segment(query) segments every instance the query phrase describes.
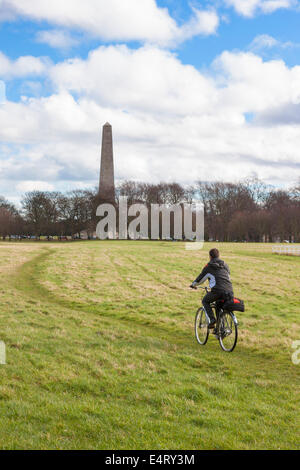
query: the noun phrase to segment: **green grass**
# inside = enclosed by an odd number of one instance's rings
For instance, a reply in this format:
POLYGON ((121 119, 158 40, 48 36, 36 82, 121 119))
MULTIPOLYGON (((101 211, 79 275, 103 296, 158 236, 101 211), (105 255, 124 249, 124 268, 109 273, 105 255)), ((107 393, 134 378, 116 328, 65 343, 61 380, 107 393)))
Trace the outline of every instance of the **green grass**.
POLYGON ((186 251, 182 243, 148 242, 35 243, 0 243, 1 302, 0 325, 0 340, 6 341, 7 365, 0 367, 0 449, 294 449, 299 448, 299 367, 291 362, 292 342, 299 339, 300 258, 272 255, 270 245, 250 244, 218 244, 223 258, 230 264, 236 295, 246 301, 247 312, 238 314, 240 333, 238 344, 233 354, 223 353, 215 338, 211 336, 206 347, 198 346, 193 335, 194 314, 201 300, 201 292, 188 291, 187 287, 199 272, 206 260, 211 244, 206 244, 204 250, 196 252, 186 251))

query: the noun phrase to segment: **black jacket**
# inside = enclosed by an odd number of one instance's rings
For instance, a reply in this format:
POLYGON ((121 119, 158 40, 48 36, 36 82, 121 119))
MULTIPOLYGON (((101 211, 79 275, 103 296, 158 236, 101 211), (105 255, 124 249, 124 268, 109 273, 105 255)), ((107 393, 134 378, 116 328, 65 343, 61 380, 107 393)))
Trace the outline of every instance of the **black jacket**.
POLYGON ((230 271, 228 265, 223 261, 218 258, 214 258, 204 268, 194 282, 196 284, 200 284, 204 283, 208 278, 209 282, 209 285, 213 292, 228 292, 233 293, 233 289, 230 278, 230 271))

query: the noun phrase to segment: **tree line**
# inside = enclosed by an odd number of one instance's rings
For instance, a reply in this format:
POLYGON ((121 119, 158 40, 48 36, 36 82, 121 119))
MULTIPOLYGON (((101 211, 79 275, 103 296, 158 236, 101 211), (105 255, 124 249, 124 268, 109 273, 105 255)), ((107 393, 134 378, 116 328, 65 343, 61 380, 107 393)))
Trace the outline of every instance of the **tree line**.
MULTIPOLYGON (((127 196, 129 205, 136 203, 143 203, 150 207, 151 204, 167 204, 172 205, 199 200, 204 204, 205 222, 205 240, 232 241, 275 242, 279 241, 300 242, 300 182, 289 189, 279 189, 268 186, 258 179, 249 179, 234 183, 196 181, 194 185, 186 187, 175 182, 154 184, 130 181, 124 181, 116 187, 116 207, 120 196, 127 196)), ((83 231, 89 237, 93 236, 98 220, 96 213, 97 206, 104 201, 100 201, 97 190, 75 190, 67 193, 35 191, 25 193, 18 208, 0 196, 0 235, 3 239, 15 236, 23 237, 60 236, 79 237, 83 231)))

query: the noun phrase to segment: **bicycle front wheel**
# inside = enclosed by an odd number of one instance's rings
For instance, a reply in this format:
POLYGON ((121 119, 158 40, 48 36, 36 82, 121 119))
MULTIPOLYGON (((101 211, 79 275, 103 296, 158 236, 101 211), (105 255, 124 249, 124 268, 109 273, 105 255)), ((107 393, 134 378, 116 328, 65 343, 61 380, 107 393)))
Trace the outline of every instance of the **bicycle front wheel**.
POLYGON ((222 349, 226 352, 232 352, 236 346, 238 335, 238 331, 237 322, 235 317, 232 312, 224 312, 220 319, 219 338, 219 342, 222 349))
POLYGON ((195 317, 195 334, 197 342, 202 345, 205 345, 208 339, 209 334, 208 323, 205 312, 203 307, 202 307, 198 309, 198 310, 195 317))

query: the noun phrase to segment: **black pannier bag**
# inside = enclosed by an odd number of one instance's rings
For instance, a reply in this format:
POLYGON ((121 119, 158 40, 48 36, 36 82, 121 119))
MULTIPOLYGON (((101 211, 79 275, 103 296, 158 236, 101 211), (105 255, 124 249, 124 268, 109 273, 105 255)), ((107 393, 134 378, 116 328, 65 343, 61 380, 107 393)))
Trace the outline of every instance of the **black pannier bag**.
POLYGON ((234 297, 224 302, 223 306, 223 310, 232 311, 237 311, 244 312, 245 310, 244 301, 240 299, 234 297))

